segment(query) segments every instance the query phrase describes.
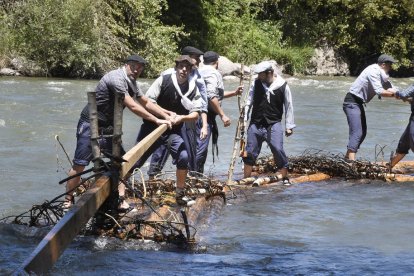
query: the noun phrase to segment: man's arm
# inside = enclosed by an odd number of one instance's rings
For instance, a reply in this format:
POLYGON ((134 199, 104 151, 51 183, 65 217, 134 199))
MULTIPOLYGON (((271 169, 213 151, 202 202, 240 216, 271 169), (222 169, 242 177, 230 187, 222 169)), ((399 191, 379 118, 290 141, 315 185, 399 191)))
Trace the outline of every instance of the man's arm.
POLYGON ((225 91, 223 97, 223 98, 227 98, 239 95, 241 95, 243 91, 243 85, 236 87, 236 90, 232 91, 225 91))
POLYGON ((368 75, 368 79, 374 89, 375 93, 379 96, 390 97, 394 97, 395 93, 396 92, 394 88, 384 89, 382 85, 380 73, 374 72, 373 73, 368 75))
POLYGON ((165 124, 166 124, 170 127, 171 127, 171 123, 169 120, 165 120, 159 119, 149 112, 142 106, 136 102, 134 100, 131 96, 127 95, 125 95, 124 101, 124 105, 132 112, 138 116, 146 120, 153 122, 158 125, 165 124))
POLYGON ((412 85, 402 91, 396 93, 396 97, 404 99, 406 99, 410 97, 413 97, 414 95, 414 84, 412 84, 412 85))
POLYGON ((213 97, 215 98, 211 98, 209 102, 211 107, 215 113, 219 115, 225 127, 230 126, 231 122, 231 120, 226 115, 223 110, 217 97, 213 97))
POLYGON ((293 131, 293 130, 296 126, 294 122, 294 118, 293 105, 291 92, 289 86, 286 84, 285 88, 284 97, 285 118, 285 126, 286 130, 285 131, 287 136, 291 135, 293 131))
POLYGON ((138 98, 138 102, 148 111, 154 115, 160 118, 164 118, 166 120, 170 120, 170 115, 171 113, 158 105, 149 100, 146 96, 142 96, 138 98))

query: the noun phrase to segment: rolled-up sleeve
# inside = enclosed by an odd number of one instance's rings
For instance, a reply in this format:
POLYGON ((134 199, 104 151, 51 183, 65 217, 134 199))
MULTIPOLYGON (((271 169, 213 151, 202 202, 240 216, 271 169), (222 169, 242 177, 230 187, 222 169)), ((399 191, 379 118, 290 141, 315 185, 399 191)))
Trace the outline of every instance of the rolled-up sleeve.
POLYGON ((196 85, 200 93, 202 99, 202 103, 201 110, 202 111, 206 113, 208 112, 208 100, 206 88, 206 84, 204 78, 199 75, 198 73, 198 76, 196 80, 196 85))
POLYGON ((254 81, 250 88, 248 94, 249 92, 248 98, 247 98, 245 107, 244 112, 244 121, 247 122, 250 118, 250 114, 253 102, 253 95, 255 87, 255 83, 254 81))
POLYGON ((384 89, 383 86, 381 79, 381 75, 379 71, 375 70, 376 71, 372 71, 367 77, 370 84, 377 95, 381 95, 381 93, 384 89))
POLYGON ((146 95, 152 102, 156 103, 157 100, 160 94, 163 77, 161 76, 154 81, 148 90, 147 89, 146 95))
POLYGON ((286 129, 292 129, 296 127, 295 123, 294 122, 294 117, 293 104, 291 91, 289 86, 287 84, 285 88, 284 98, 285 118, 285 125, 286 129))
POLYGON ((189 112, 202 112, 203 100, 201 96, 200 92, 197 87, 196 93, 192 100, 193 106, 189 112))

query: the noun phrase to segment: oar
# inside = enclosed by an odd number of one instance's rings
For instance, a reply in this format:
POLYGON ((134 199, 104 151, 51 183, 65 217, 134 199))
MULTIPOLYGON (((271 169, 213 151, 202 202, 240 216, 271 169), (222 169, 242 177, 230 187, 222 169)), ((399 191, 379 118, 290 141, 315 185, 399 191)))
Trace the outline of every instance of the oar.
MULTIPOLYGON (((20 270, 19 274, 23 272, 23 268, 28 273, 42 274, 47 273, 66 248, 76 236, 89 219, 93 216, 110 194, 111 188, 111 183, 110 178, 106 176, 101 176, 94 184, 72 207, 66 214, 52 229, 43 239, 25 262, 20 270)), ((129 170, 135 163, 145 152, 167 129, 166 124, 160 126, 151 133, 124 155, 123 157, 127 162, 122 163, 121 173, 120 177, 123 178, 129 170)))

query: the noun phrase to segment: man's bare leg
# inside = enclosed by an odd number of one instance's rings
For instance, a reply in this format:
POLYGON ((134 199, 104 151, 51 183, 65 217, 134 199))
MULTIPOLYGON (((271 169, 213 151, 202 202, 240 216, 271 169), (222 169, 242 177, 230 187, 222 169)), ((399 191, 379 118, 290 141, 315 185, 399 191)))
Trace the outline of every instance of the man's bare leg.
MULTIPOLYGON (((80 181, 80 176, 77 176, 67 181, 66 188, 66 192, 68 193, 65 198, 64 208, 69 208, 71 205, 73 201, 73 193, 75 192, 70 190, 72 190, 76 188, 75 187, 79 185, 80 181), (69 194, 69 191, 72 191, 70 192, 69 194)), ((78 174, 84 171, 85 167, 86 166, 82 166, 74 164, 70 171, 69 171, 68 175, 71 176, 78 174)))
POLYGON ((390 165, 391 169, 392 168, 400 161, 404 158, 406 154, 401 153, 397 153, 392 159, 390 165))
POLYGON ((346 154, 345 157, 347 159, 354 161, 356 156, 356 153, 351 151, 351 150, 348 149, 346 154))
POLYGON ((244 178, 247 178, 251 176, 252 172, 253 166, 245 164, 244 165, 244 178))

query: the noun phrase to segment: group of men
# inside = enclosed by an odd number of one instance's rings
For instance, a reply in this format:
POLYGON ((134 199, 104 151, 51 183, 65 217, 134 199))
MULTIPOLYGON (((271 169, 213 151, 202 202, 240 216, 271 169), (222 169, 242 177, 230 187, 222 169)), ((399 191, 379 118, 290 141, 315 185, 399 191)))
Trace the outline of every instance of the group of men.
MULTIPOLYGON (((408 153, 410 148, 414 152, 414 101, 411 100, 414 95, 414 84, 402 91, 398 91, 389 80, 389 74, 393 64, 397 62, 391 55, 383 54, 378 57, 377 63, 370 65, 364 69, 355 81, 354 81, 344 99, 343 108, 347 118, 349 129, 349 140, 345 157, 351 161, 355 160, 357 152, 365 138, 367 133, 367 126, 364 106, 372 100, 376 95, 380 99, 383 97, 393 97, 411 102, 411 113, 408 124, 399 141, 396 151, 396 155, 392 157, 389 165, 391 169, 408 153)), ((411 64, 414 65, 414 59, 411 64)))
MULTIPOLYGON (((203 52, 196 48, 187 45, 175 60, 175 67, 165 70, 153 83, 144 96, 136 81, 148 62, 137 54, 127 58, 124 66, 108 73, 101 79, 96 89, 99 131, 102 134, 110 134, 113 129, 114 96, 116 92, 123 96, 123 105, 143 120, 136 142, 141 141, 159 125, 167 123, 168 129, 145 153, 135 165, 139 169, 152 154, 148 175, 151 179, 162 170, 169 155, 171 155, 176 169, 176 200, 179 205, 188 206, 192 200, 185 195, 185 181, 189 171, 203 173, 207 155, 210 138, 213 137, 213 146, 217 147, 218 131, 216 119, 218 115, 226 128, 232 123, 221 106, 223 99, 242 94, 243 85, 230 92, 224 92, 223 78, 218 69, 219 55, 214 51, 203 52), (204 66, 199 68, 202 55, 204 66)), ((283 134, 290 137, 295 126, 291 91, 285 80, 275 72, 270 62, 264 61, 253 67, 257 76, 250 88, 246 105, 245 120, 250 122, 247 132, 246 153, 243 157, 245 178, 251 176, 253 167, 260 152, 263 142, 266 141, 272 152, 276 166, 282 176, 284 184, 289 184, 288 173, 288 159, 283 148, 283 134), (285 127, 281 126, 283 114, 285 114, 285 127)), ((414 85, 402 92, 398 92, 389 81, 389 72, 396 61, 390 55, 380 55, 377 63, 367 67, 354 82, 345 97, 343 107, 349 126, 349 140, 345 157, 350 160, 355 160, 355 156, 366 135, 367 129, 364 107, 376 94, 380 97, 393 97, 405 99, 414 95, 414 85)), ((80 181, 80 174, 92 159, 89 115, 87 105, 81 113, 77 129, 77 143, 73 165, 68 175, 75 176, 67 182, 66 208, 73 203, 73 191, 80 181)), ((391 162, 392 167, 407 154, 410 148, 414 151, 414 122, 414 103, 412 102, 412 115, 409 123, 398 144, 397 154, 391 162)), ((119 184, 119 210, 129 209, 129 205, 125 200, 125 186, 119 184)), ((112 151, 112 137, 103 136, 99 141, 102 151, 112 151)))
MULTIPOLYGON (((137 54, 127 58, 124 66, 108 73, 101 79, 96 89, 99 134, 110 134, 113 129, 113 115, 115 92, 123 95, 123 105, 143 120, 136 142, 141 141, 159 125, 167 123, 168 129, 145 153, 134 166, 140 168, 152 154, 150 167, 148 171, 149 176, 153 177, 162 170, 169 155, 171 155, 176 169, 176 200, 179 205, 186 206, 190 205, 192 199, 185 195, 185 181, 189 171, 203 173, 206 160, 210 138, 213 137, 213 145, 217 147, 218 131, 216 119, 218 115, 226 128, 232 123, 221 106, 222 99, 243 94, 243 85, 230 92, 224 92, 223 78, 218 69, 219 55, 214 51, 203 52, 196 48, 187 45, 175 60, 175 67, 165 70, 153 83, 144 96, 136 81, 148 62, 137 54), (198 68, 202 54, 204 64, 203 68, 198 68)), ((286 135, 290 135, 294 126, 292 100, 289 88, 281 76, 275 75, 271 63, 263 62, 254 68, 259 77, 250 89, 247 108, 252 110, 251 123, 248 133, 245 162, 245 176, 249 176, 264 140, 269 143, 284 177, 287 177, 288 160, 283 150, 283 133, 281 122, 284 106, 288 115, 286 135)), ((81 114, 77 129, 77 143, 72 168, 68 174, 73 177, 67 183, 67 193, 65 207, 70 207, 73 202, 73 191, 80 181, 80 174, 93 158, 90 140, 90 125, 88 108, 86 105, 81 114)), ((129 205, 125 200, 125 186, 119 184, 119 210, 129 209, 129 205)), ((112 138, 107 135, 98 140, 102 151, 112 151, 112 138)))

